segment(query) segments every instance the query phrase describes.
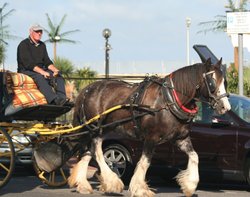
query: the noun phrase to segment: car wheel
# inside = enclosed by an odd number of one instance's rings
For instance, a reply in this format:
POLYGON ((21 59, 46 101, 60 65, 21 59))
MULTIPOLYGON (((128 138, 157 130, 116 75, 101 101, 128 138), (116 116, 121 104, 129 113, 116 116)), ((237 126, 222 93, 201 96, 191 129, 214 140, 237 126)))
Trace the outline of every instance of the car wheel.
POLYGON ((121 178, 124 183, 128 183, 130 180, 133 174, 134 166, 133 168, 131 156, 129 152, 125 147, 118 144, 112 144, 114 145, 109 145, 105 147, 103 152, 105 160, 109 167, 117 174, 119 178, 121 178))

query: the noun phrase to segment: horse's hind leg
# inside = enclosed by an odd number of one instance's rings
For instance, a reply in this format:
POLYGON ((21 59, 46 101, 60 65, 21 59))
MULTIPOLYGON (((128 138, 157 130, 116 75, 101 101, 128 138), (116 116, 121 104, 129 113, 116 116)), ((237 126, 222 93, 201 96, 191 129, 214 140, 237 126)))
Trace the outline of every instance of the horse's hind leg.
POLYGON ((187 197, 191 197, 195 191, 198 183, 199 181, 198 162, 198 156, 196 152, 194 150, 189 136, 183 140, 178 140, 177 142, 177 146, 184 152, 188 155, 188 162, 187 169, 185 170, 180 171, 176 177, 176 179, 178 183, 181 187, 181 189, 183 192, 187 197))
POLYGON ((150 165, 152 157, 154 150, 154 144, 152 143, 145 142, 144 144, 143 151, 142 155, 139 161, 140 162, 138 162, 129 186, 129 190, 131 193, 131 197, 150 197, 154 196, 154 192, 150 190, 146 182, 145 183, 146 173, 150 165))
POLYGON ((112 171, 109 167, 105 161, 103 154, 102 147, 102 143, 103 139, 99 137, 98 137, 93 140, 95 151, 95 158, 100 168, 100 174, 98 178, 100 182, 100 190, 107 193, 119 193, 123 191, 124 185, 120 178, 117 175, 117 174, 112 171))
POLYGON ((93 190, 87 179, 87 175, 88 165, 92 157, 90 151, 86 152, 79 162, 71 169, 70 175, 68 179, 68 183, 70 187, 75 187, 77 188, 77 192, 84 194, 94 193, 93 192, 93 190))

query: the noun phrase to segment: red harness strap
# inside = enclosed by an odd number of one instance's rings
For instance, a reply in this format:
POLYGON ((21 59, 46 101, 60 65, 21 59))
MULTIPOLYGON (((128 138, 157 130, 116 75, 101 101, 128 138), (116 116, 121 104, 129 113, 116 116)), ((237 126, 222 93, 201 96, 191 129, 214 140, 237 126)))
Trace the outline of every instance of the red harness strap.
MULTIPOLYGON (((198 107, 197 106, 193 109, 189 109, 184 106, 180 101, 175 90, 176 89, 171 90, 173 91, 173 94, 176 101, 180 108, 185 112, 189 113, 194 114, 198 112, 198 107)), ((172 79, 172 72, 170 75, 171 81, 172 79)))

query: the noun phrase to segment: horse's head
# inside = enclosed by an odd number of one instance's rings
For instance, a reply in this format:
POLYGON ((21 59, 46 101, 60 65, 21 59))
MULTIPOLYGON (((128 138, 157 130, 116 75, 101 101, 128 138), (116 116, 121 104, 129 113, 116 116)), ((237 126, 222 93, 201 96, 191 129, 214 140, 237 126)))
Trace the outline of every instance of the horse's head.
POLYGON ((219 60, 215 65, 211 64, 211 60, 210 58, 205 62, 206 71, 203 75, 203 82, 201 88, 201 93, 203 97, 207 99, 210 105, 216 110, 218 114, 223 114, 227 111, 231 109, 231 106, 228 99, 228 95, 226 91, 224 80, 225 80, 224 77, 222 69, 222 64, 221 66, 222 59, 219 60))

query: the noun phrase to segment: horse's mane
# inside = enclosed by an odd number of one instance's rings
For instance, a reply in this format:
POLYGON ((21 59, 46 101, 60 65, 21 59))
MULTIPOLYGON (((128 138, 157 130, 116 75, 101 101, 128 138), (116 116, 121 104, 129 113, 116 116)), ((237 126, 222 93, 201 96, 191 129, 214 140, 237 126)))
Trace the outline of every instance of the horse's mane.
POLYGON ((205 64, 201 63, 197 63, 189 66, 183 67, 177 70, 172 73, 173 77, 173 81, 175 86, 175 91, 176 89, 177 93, 181 94, 184 96, 189 97, 194 96, 194 87, 196 87, 201 79, 202 77, 202 72, 203 74, 206 68, 205 64))

